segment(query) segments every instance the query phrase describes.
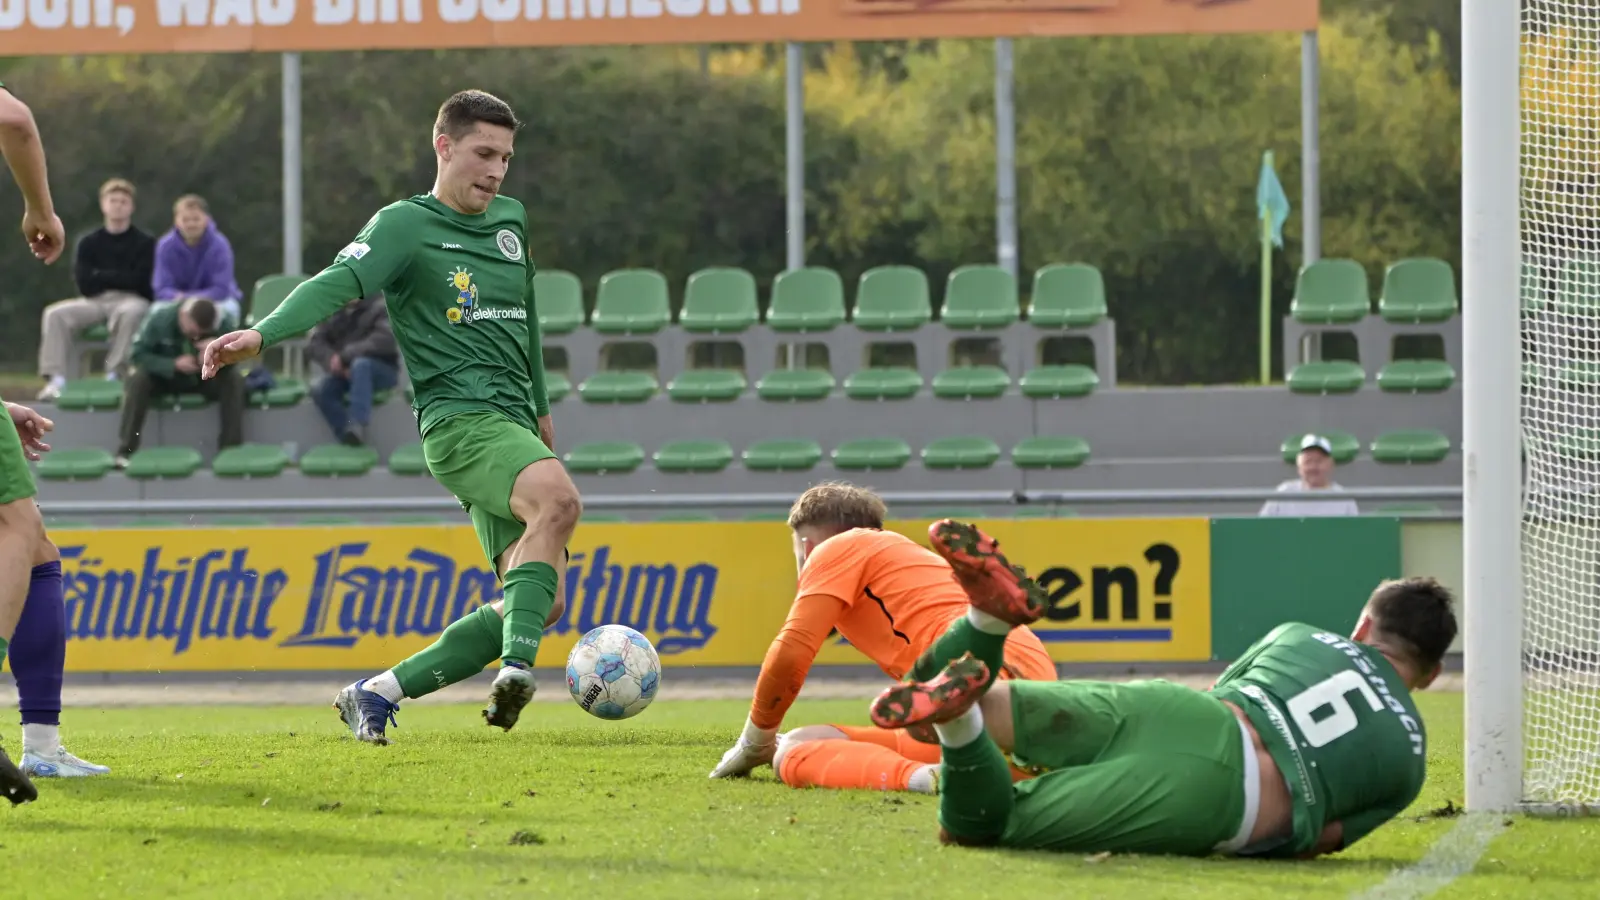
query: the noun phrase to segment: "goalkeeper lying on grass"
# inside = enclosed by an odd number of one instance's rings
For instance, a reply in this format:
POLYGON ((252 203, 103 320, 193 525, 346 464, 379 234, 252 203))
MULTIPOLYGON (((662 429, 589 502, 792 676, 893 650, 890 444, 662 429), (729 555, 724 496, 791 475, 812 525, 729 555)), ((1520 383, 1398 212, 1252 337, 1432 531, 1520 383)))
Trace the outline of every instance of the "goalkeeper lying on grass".
POLYGON ((934 545, 952 564, 973 605, 965 647, 939 643, 949 665, 932 680, 902 683, 883 692, 871 706, 872 722, 887 729, 932 725, 943 748, 940 810, 941 840, 950 843, 1068 851, 1309 857, 1346 848, 1409 806, 1424 783, 1427 741, 1409 692, 1431 684, 1457 631, 1450 593, 1431 578, 1384 582, 1371 596, 1350 639, 1298 623, 1283 624, 1254 645, 1205 692, 1158 680, 1123 684, 1086 681, 994 682, 1007 633, 1039 618, 1046 599, 1036 584, 1000 556, 994 541, 971 526, 945 520, 931 527, 934 545), (1042 774, 1015 784, 1005 753, 1042 774))

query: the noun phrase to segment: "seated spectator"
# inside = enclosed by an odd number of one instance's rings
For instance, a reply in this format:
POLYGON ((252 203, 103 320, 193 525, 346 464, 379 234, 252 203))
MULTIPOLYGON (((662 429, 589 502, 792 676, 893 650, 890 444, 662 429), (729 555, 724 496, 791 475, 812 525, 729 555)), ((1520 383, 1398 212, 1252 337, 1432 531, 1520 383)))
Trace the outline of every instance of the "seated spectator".
MULTIPOLYGON (((1278 486, 1277 491, 1288 493, 1336 493, 1345 490, 1331 479, 1335 465, 1330 440, 1319 435, 1309 434, 1302 439, 1296 462, 1299 478, 1285 481, 1278 486)), ((1347 498, 1310 499, 1269 500, 1261 509, 1259 516, 1304 517, 1331 516, 1356 516, 1360 514, 1355 500, 1347 498)))
POLYGON ((101 185, 99 196, 104 226, 81 237, 75 248, 73 273, 79 297, 50 303, 42 312, 39 372, 46 382, 37 399, 56 400, 65 384, 72 343, 77 333, 97 325, 107 325, 110 345, 106 359, 106 378, 117 379, 128 362, 132 344, 152 297, 152 275, 155 243, 152 236, 130 224, 135 206, 135 187, 125 179, 113 178, 101 185))
POLYGON ((244 380, 237 366, 222 367, 213 379, 202 381, 199 376, 201 354, 212 339, 237 327, 235 320, 206 298, 192 297, 179 301, 153 305, 132 347, 133 371, 125 383, 116 465, 125 468, 128 458, 139 449, 143 424, 153 396, 196 392, 219 403, 222 419, 219 449, 242 443, 242 421, 246 397, 244 380))
POLYGON ((375 392, 393 388, 398 380, 399 351, 392 332, 384 295, 376 293, 349 304, 312 330, 306 351, 310 360, 325 370, 326 374, 313 388, 313 398, 336 438, 351 446, 364 445, 375 392))
POLYGON ((240 300, 242 296, 235 279, 233 253, 230 242, 216 227, 203 198, 190 194, 179 198, 174 205, 174 228, 162 236, 156 244, 153 278, 154 299, 157 304, 193 297, 207 298, 223 313, 231 314, 236 321, 241 317, 240 300))

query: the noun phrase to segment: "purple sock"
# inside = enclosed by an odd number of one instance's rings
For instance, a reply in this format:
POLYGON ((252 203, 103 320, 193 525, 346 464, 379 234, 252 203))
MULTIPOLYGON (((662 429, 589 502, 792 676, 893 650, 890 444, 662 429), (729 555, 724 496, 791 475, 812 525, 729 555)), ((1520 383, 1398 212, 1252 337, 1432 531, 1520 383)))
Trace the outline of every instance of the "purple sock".
POLYGON ((10 666, 17 688, 22 724, 59 725, 65 656, 66 628, 61 564, 57 561, 34 567, 28 596, 10 645, 10 666))

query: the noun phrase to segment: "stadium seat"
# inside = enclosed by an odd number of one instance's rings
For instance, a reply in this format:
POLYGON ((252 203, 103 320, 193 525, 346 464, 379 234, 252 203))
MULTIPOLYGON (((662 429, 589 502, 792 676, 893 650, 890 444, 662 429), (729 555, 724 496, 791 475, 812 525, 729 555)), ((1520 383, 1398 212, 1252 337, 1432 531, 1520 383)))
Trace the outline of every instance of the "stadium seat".
POLYGON ((880 266, 866 271, 860 276, 852 321, 857 328, 870 331, 909 331, 931 322, 932 312, 927 276, 919 269, 907 266, 880 266))
POLYGON ((308 395, 308 387, 302 380, 291 378, 275 379, 274 386, 264 391, 251 392, 247 396, 247 405, 257 408, 274 408, 291 407, 302 401, 308 395))
POLYGON ((659 271, 646 269, 623 269, 607 273, 600 280, 591 326, 598 332, 609 335, 624 334, 653 334, 669 324, 671 316, 667 281, 659 271))
POLYGON ((758 322, 759 318, 756 283, 754 277, 743 268, 705 268, 691 274, 686 285, 683 305, 677 321, 686 331, 698 333, 736 333, 744 331, 758 322))
POLYGON ((1344 360, 1331 360, 1302 363, 1293 367, 1286 377, 1287 386, 1293 393, 1308 394, 1350 393, 1359 390, 1366 380, 1365 372, 1358 363, 1344 360))
POLYGON ((1083 438, 1071 436, 1035 436, 1022 439, 1012 450, 1012 459, 1015 466, 1022 469, 1061 469, 1074 468, 1087 462, 1090 456, 1090 446, 1083 438))
POLYGON ((1096 324, 1108 314, 1102 274, 1096 267, 1082 263, 1058 264, 1047 265, 1035 272, 1028 314, 1029 321, 1037 327, 1054 328, 1081 328, 1096 324))
POLYGON ((835 270, 818 267, 807 267, 780 273, 773 281, 766 324, 775 331, 789 333, 828 331, 841 325, 847 319, 842 280, 835 270))
POLYGON ((1291 308, 1291 315, 1297 321, 1308 324, 1351 324, 1359 321, 1371 312, 1370 294, 1365 271, 1359 263, 1349 259, 1322 259, 1301 268, 1297 278, 1296 289, 1291 308))
POLYGON ((930 469, 982 469, 991 467, 1000 457, 1001 449, 995 441, 985 436, 969 435, 940 438, 932 441, 923 448, 921 455, 924 466, 930 469))
POLYGON ((756 471, 804 471, 815 467, 822 459, 822 449, 816 441, 805 439, 772 439, 758 442, 746 448, 742 455, 743 464, 748 469, 756 471))
POLYGON ((534 300, 542 333, 546 335, 563 335, 571 333, 584 325, 585 312, 581 281, 573 273, 561 270, 543 270, 537 272, 533 280, 534 300))
MULTIPOLYGON (((564 454, 564 463, 571 472, 583 474, 625 474, 633 471, 644 462, 645 454, 643 448, 631 442, 621 441, 607 441, 581 444, 564 454)), ((585 513, 583 518, 590 519, 589 514, 585 513)))
POLYGON ((1445 360, 1407 359, 1393 361, 1384 366, 1377 375, 1377 383, 1382 391, 1394 393, 1412 393, 1447 391, 1454 383, 1456 375, 1454 368, 1445 360))
MULTIPOLYGON (((150 409, 155 410, 184 411, 205 408, 211 401, 201 393, 179 393, 157 394, 151 397, 150 409)), ((377 405, 376 395, 373 403, 377 405)))
POLYGON ((820 400, 826 398, 834 389, 836 382, 831 373, 821 369, 780 369, 769 372, 757 382, 756 389, 759 398, 768 401, 785 401, 820 400))
POLYGON ((889 400, 906 399, 915 395, 922 387, 922 379, 916 370, 908 367, 883 367, 862 369, 845 378, 844 389, 847 396, 857 400, 889 400))
POLYGON ((1445 261, 1434 258, 1409 258, 1392 263, 1386 270, 1378 305, 1379 314, 1387 321, 1397 323, 1435 323, 1449 320, 1457 313, 1459 306, 1453 269, 1445 261))
POLYGON ((109 331, 107 325, 103 323, 97 323, 82 330, 77 333, 76 338, 80 340, 92 342, 104 342, 109 341, 109 331))
POLYGON ((203 461, 198 450, 187 447, 154 447, 137 451, 129 459, 125 472, 126 477, 143 480, 187 478, 202 467, 203 461))
POLYGON ((124 388, 120 382, 107 380, 103 378, 85 378, 67 381, 55 403, 61 410, 76 411, 102 411, 119 409, 124 388))
MULTIPOLYGON (((1332 456, 1335 462, 1342 465, 1353 461, 1359 453, 1360 443, 1354 436, 1346 432, 1335 430, 1319 430, 1314 432, 1327 439, 1333 450, 1332 456)), ((1289 436, 1280 444, 1280 453, 1285 463, 1294 463, 1300 451, 1300 444, 1308 432, 1301 431, 1289 436)))
POLYGON ((647 401, 656 394, 659 386, 655 377, 647 372, 637 371, 603 371, 590 376, 578 388, 581 399, 587 403, 635 403, 647 401))
POLYGON ((898 438, 865 438, 847 441, 835 448, 832 454, 834 467, 845 470, 894 470, 902 468, 911 458, 911 448, 905 441, 898 438))
POLYGON ((727 442, 718 440, 681 440, 666 443, 656 451, 653 457, 655 468, 663 472, 678 473, 705 473, 722 471, 733 461, 733 450, 727 442))
POLYGON ((935 396, 944 399, 990 399, 1002 396, 1010 385, 1010 376, 999 366, 964 366, 942 371, 935 375, 932 384, 932 391, 935 396))
POLYGON ((429 474, 426 464, 425 456, 421 442, 414 442, 396 448, 389 457, 387 467, 392 474, 402 476, 419 476, 429 474))
POLYGON ((1054 399, 1087 396, 1099 386, 1099 377, 1093 369, 1083 365, 1052 365, 1035 367, 1024 374, 1018 382, 1023 396, 1033 399, 1054 399))
POLYGON ((215 476, 229 478, 270 478, 280 474, 291 464, 288 455, 281 446, 261 443, 248 443, 221 450, 212 461, 211 468, 215 476))
POLYGON ((1585 316, 1592 315, 1600 303, 1600 259, 1586 255, 1571 259, 1564 264, 1557 274, 1552 311, 1559 314, 1585 316))
POLYGON ((551 403, 559 402, 571 393, 572 387, 571 382, 563 372, 546 370, 545 381, 547 400, 551 403))
POLYGON ((245 324, 250 325, 259 322, 276 309, 295 287, 306 280, 306 276, 293 274, 277 274, 263 277, 257 280, 254 285, 245 324))
POLYGON ((1003 328, 1016 322, 1020 315, 1015 279, 1010 272, 995 265, 964 265, 953 270, 948 277, 940 320, 950 329, 967 330, 1003 328))
POLYGON ((1441 432, 1424 429, 1408 429, 1385 433, 1373 441, 1370 448, 1374 459, 1380 463, 1401 464, 1435 463, 1444 460, 1450 451, 1449 439, 1441 432))
POLYGON ((340 444, 323 444, 310 448, 299 460, 299 469, 304 475, 319 477, 352 477, 366 475, 379 462, 377 450, 369 446, 348 446, 340 444))
POLYGON ((114 464, 113 456, 108 450, 92 447, 56 449, 43 455, 36 468, 36 473, 41 479, 74 481, 99 479, 109 472, 114 464))
POLYGON ((736 370, 724 369, 691 369, 683 372, 667 384, 667 393, 674 401, 697 403, 731 401, 740 396, 748 385, 743 373, 736 370))

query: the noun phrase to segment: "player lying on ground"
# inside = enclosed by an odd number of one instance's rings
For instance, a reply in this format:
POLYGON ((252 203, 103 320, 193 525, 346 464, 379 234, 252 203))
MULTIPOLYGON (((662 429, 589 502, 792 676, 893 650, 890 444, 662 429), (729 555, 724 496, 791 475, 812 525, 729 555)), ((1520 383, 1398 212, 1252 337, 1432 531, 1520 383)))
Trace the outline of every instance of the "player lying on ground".
POLYGON ((335 698, 342 717, 360 740, 386 744, 385 728, 402 697, 418 697, 480 672, 498 658, 502 661, 484 715, 489 724, 509 730, 534 694, 533 665, 546 623, 560 614, 557 567, 582 509, 578 492, 555 454, 532 281, 535 269, 526 253, 526 211, 518 201, 499 195, 520 124, 506 103, 478 90, 454 94, 440 108, 432 133, 438 174, 431 192, 394 203, 380 210, 328 268, 299 286, 256 327, 217 338, 204 352, 203 377, 213 377, 218 367, 256 356, 264 348, 307 331, 353 299, 385 291, 394 332, 415 391, 414 403, 429 472, 468 509, 485 557, 504 585, 504 604, 480 608, 447 627, 436 644, 381 676, 351 684, 335 698))
MULTIPOLYGON (((891 677, 932 678, 949 658, 935 646, 935 639, 964 640, 968 601, 947 563, 909 538, 883 529, 886 507, 870 490, 831 482, 810 488, 794 503, 789 519, 799 573, 796 596, 786 621, 764 658, 744 732, 711 773, 712 778, 744 775, 769 762, 781 781, 789 785, 935 792, 940 748, 911 739, 905 732, 836 725, 812 725, 777 734, 785 715, 798 695, 816 655, 834 629, 891 677), (939 662, 915 667, 923 656, 939 662)), ((1027 628, 1018 628, 1004 640, 1004 676, 1054 681, 1057 671, 1041 641, 1027 628)))
POLYGON ((1306 857, 1343 850, 1409 806, 1425 781, 1426 747, 1423 724, 1408 692, 1431 684, 1457 631, 1450 593, 1430 578, 1385 582, 1370 596, 1351 640, 1296 622, 1275 628, 1228 668, 1209 692, 1158 680, 1121 684, 1086 681, 993 683, 1008 631, 1036 620, 1046 608, 1040 588, 998 554, 993 541, 970 526, 946 521, 933 526, 935 545, 958 572, 978 622, 963 645, 940 644, 953 660, 936 678, 888 688, 871 706, 872 721, 888 729, 931 722, 944 751, 939 819, 941 840, 952 843, 1081 852, 1130 852, 1201 855, 1219 852, 1246 855, 1306 857), (1043 774, 1013 786, 1004 751, 1043 774))

